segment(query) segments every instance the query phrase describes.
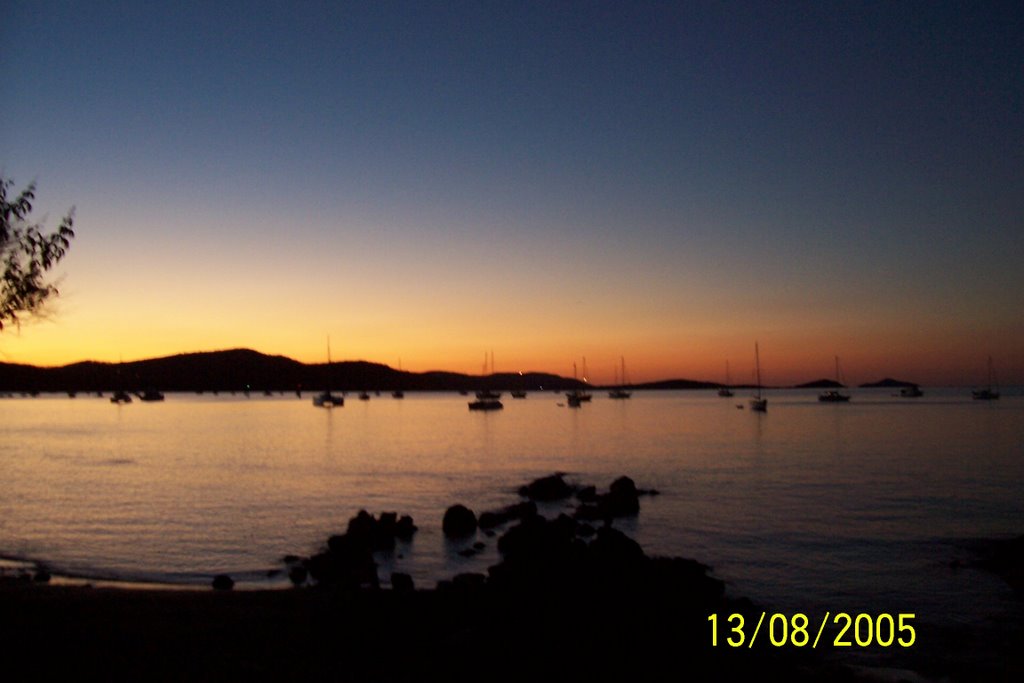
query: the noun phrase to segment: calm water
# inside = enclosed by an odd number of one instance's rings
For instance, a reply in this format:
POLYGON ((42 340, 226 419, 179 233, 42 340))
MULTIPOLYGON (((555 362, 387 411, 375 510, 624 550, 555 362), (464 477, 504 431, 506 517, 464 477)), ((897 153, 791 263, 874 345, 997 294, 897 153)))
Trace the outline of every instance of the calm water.
POLYGON ((469 413, 464 396, 409 394, 403 402, 385 395, 363 403, 351 396, 341 410, 314 409, 309 398, 170 395, 165 403, 114 406, 105 398, 0 399, 0 556, 44 562, 57 574, 205 584, 219 571, 264 586, 285 553, 310 554, 361 508, 412 514, 421 531, 393 557, 383 559, 383 577, 394 567, 411 573, 421 586, 461 571, 481 570, 498 559, 491 539, 483 555, 465 560, 440 534, 440 519, 446 506, 459 501, 479 511, 516 501, 515 486, 535 477, 563 470, 579 481, 605 486, 622 473, 663 494, 643 501, 640 518, 621 523, 650 553, 690 556, 710 564, 733 592, 786 611, 912 612, 939 630, 1004 633, 1007 620, 1019 625, 1020 602, 1001 580, 977 569, 950 569, 951 561, 970 557, 958 545, 963 540, 1024 534, 1024 398, 1018 394, 993 403, 971 402, 968 391, 927 390, 924 399, 894 399, 888 391, 856 391, 849 405, 818 404, 815 392, 771 392, 765 416, 735 408, 746 396, 725 399, 708 392, 641 392, 628 401, 596 400, 578 411, 558 406, 559 395, 538 392, 493 414, 469 413))

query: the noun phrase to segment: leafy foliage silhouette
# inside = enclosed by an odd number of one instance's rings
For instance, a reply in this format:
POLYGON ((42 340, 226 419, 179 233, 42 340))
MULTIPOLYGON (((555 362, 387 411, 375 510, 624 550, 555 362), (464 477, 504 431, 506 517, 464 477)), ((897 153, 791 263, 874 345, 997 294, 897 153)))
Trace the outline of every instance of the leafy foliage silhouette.
POLYGON ((13 180, 0 177, 0 260, 3 270, 0 286, 0 331, 12 324, 18 327, 25 316, 40 314, 48 301, 59 294, 57 286, 45 280, 45 273, 64 257, 74 236, 73 225, 74 208, 70 209, 54 232, 46 234, 41 224, 29 221, 36 189, 34 181, 9 202, 8 190, 14 186, 13 180))

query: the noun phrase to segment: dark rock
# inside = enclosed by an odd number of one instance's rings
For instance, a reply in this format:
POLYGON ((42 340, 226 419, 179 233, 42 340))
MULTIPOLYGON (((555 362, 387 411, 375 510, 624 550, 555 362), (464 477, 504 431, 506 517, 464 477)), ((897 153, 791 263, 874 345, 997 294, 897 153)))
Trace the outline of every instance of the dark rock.
POLYGON ((44 569, 40 569, 36 571, 32 579, 37 583, 47 583, 52 579, 51 574, 44 569))
POLYGON ((398 515, 394 512, 382 512, 378 518, 376 523, 374 545, 375 549, 386 550, 390 550, 394 548, 396 538, 398 535, 398 528, 397 523, 398 515))
POLYGON ((464 558, 468 558, 473 557, 479 553, 479 551, 473 548, 467 548, 460 550, 457 554, 464 558))
POLYGON ((212 582, 212 587, 216 590, 232 590, 235 584, 234 580, 229 576, 225 574, 220 574, 215 576, 212 582))
POLYGON ((491 529, 514 520, 522 519, 539 514, 535 503, 532 501, 525 501, 494 511, 488 511, 481 514, 479 520, 479 527, 482 529, 491 529))
POLYGON ((561 500, 567 498, 573 494, 573 489, 564 479, 560 472, 552 475, 535 480, 519 488, 519 494, 531 500, 546 502, 561 500))
POLYGON ((622 532, 611 527, 604 527, 596 531, 596 537, 588 547, 591 558, 605 569, 616 571, 629 571, 633 570, 647 559, 645 554, 639 544, 622 532))
POLYGON ((414 591, 414 583, 412 578, 409 574, 397 572, 391 574, 391 581, 392 589, 398 593, 410 593, 414 591))
POLYGON ((308 571, 304 566, 296 565, 289 570, 288 576, 293 585, 300 586, 306 583, 308 576, 308 571))
POLYGON ((283 557, 282 560, 285 564, 293 564, 297 563, 302 559, 298 556, 293 554, 288 554, 283 557))
POLYGON ((473 548, 478 551, 480 551, 484 550, 486 546, 483 542, 479 541, 473 544, 473 548))
POLYGON ((456 590, 472 592, 481 590, 485 586, 486 580, 486 575, 479 573, 461 573, 452 578, 452 582, 453 586, 456 590))
POLYGON ((634 481, 627 476, 622 476, 613 481, 609 488, 610 493, 614 495, 620 495, 637 496, 637 489, 634 481))
POLYGON ((360 510, 356 517, 350 519, 348 525, 347 536, 356 542, 372 550, 379 551, 388 551, 394 548, 397 524, 396 519, 396 513, 382 513, 380 519, 376 519, 365 510, 360 510))
POLYGON ((377 522, 366 510, 360 510, 357 515, 349 520, 347 530, 347 535, 351 538, 365 540, 369 542, 376 532, 377 522))
POLYGON ((311 557, 303 563, 310 575, 318 583, 329 585, 338 585, 351 588, 368 587, 375 588, 379 586, 376 570, 376 564, 373 559, 371 547, 367 545, 366 539, 346 534, 332 536, 328 539, 327 550, 311 557))
POLYGON ((583 502, 595 502, 597 499, 597 495, 596 486, 590 485, 579 490, 576 494, 577 499, 583 502))
POLYGON ((466 507, 460 504, 457 504, 448 508, 444 515, 442 527, 445 536, 452 537, 465 537, 473 534, 477 527, 477 519, 474 513, 466 507))
POLYGON ((407 515, 403 515, 398 520, 396 524, 395 536, 402 540, 410 540, 417 529, 412 517, 407 515))
POLYGON ((493 529, 495 527, 505 522, 498 513, 490 511, 486 511, 480 514, 478 522, 479 528, 483 530, 493 529))

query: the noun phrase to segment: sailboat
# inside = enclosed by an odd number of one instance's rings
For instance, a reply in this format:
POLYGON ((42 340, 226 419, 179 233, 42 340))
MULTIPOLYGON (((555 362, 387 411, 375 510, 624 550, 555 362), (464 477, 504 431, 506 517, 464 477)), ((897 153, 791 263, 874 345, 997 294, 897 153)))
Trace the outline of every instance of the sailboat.
MULTIPOLYGON (((591 400, 591 395, 577 388, 572 391, 566 393, 568 407, 581 407, 582 402, 591 400)), ((574 381, 578 381, 576 362, 573 363, 574 377, 574 381)), ((586 377, 584 377, 584 381, 586 381, 586 377)))
MULTIPOLYGON (((583 402, 590 402, 592 399, 592 394, 585 390, 577 392, 579 400, 583 402)), ((584 385, 589 383, 586 358, 585 355, 582 359, 582 372, 584 385)))
POLYGON ((756 379, 756 391, 755 396, 751 398, 749 402, 751 410, 761 412, 766 412, 767 406, 767 399, 762 397, 761 378, 759 360, 759 350, 757 342, 755 342, 755 357, 756 379))
POLYGON ((629 399, 631 396, 631 392, 625 390, 624 388, 627 384, 624 365, 624 357, 620 357, 621 369, 621 373, 616 382, 618 386, 609 392, 609 398, 616 399, 629 399))
MULTIPOLYGON (((121 387, 114 392, 110 398, 110 402, 116 404, 127 403, 131 403, 132 399, 130 394, 121 387)), ((121 368, 123 365, 123 360, 121 360, 118 367, 117 374, 119 385, 124 384, 121 375, 121 368)))
MULTIPOLYGON (((468 404, 469 410, 484 411, 490 411, 503 409, 503 404, 498 400, 501 396, 500 392, 495 392, 489 389, 483 389, 476 392, 477 400, 468 404)), ((493 351, 491 351, 489 359, 490 363, 490 374, 493 378, 494 368, 493 351)), ((488 355, 486 352, 483 368, 483 375, 488 375, 488 355)))
POLYGON ((988 384, 986 388, 973 390, 972 395, 973 399, 978 400, 998 400, 1000 397, 1000 393, 995 383, 992 357, 988 356, 988 384), (997 388, 993 389, 994 385, 997 388))
MULTIPOLYGON (((330 390, 328 381, 328 387, 324 391, 313 398, 312 402, 315 407, 323 407, 327 408, 336 407, 342 407, 344 404, 344 397, 333 395, 330 390)), ((330 339, 328 336, 327 343, 327 373, 329 381, 331 371, 330 339)))
MULTIPOLYGON (((818 400, 821 402, 849 402, 851 396, 847 394, 842 394, 836 390, 830 390, 819 394, 818 400)), ((835 364, 836 382, 841 385, 840 376, 838 356, 835 356, 835 364)))
POLYGON ((731 383, 729 368, 729 364, 726 360, 726 382, 723 386, 718 389, 718 396, 723 397, 732 397, 734 394, 729 387, 731 383))
MULTIPOLYGON (((476 396, 480 401, 495 400, 501 398, 501 393, 490 390, 485 388, 476 392, 476 396)), ((485 355, 482 376, 490 374, 493 379, 494 371, 494 364, 493 351, 491 351, 489 358, 487 352, 485 355)))

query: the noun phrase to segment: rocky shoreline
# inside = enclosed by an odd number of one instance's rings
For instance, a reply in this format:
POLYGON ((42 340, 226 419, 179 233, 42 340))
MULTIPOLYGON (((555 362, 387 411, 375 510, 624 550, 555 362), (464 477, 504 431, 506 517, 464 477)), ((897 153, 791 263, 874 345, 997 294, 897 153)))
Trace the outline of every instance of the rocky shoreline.
POLYGON ((568 483, 560 473, 523 485, 520 502, 479 514, 455 504, 446 512, 442 527, 449 538, 472 537, 480 529, 485 539, 495 538, 501 561, 483 573, 460 574, 427 589, 415 587, 409 575, 393 574, 389 587, 381 587, 373 554, 417 533, 413 519, 393 513, 357 513, 344 533, 331 536, 317 554, 282 558, 295 590, 233 591, 231 577, 216 577, 213 591, 132 591, 47 585, 29 580, 0 581, 0 637, 10 666, 33 672, 33 678, 93 675, 105 680, 285 680, 308 676, 328 680, 395 681, 428 679, 522 681, 645 680, 657 677, 704 680, 738 677, 786 680, 855 680, 853 672, 827 663, 810 650, 792 651, 759 645, 753 649, 712 646, 708 615, 746 613, 753 624, 761 608, 726 595, 723 583, 696 559, 648 557, 637 543, 613 526, 614 519, 639 513, 641 497, 658 493, 639 489, 628 477, 620 477, 604 491, 568 483), (566 501, 572 511, 551 520, 539 515, 537 502, 566 501))

